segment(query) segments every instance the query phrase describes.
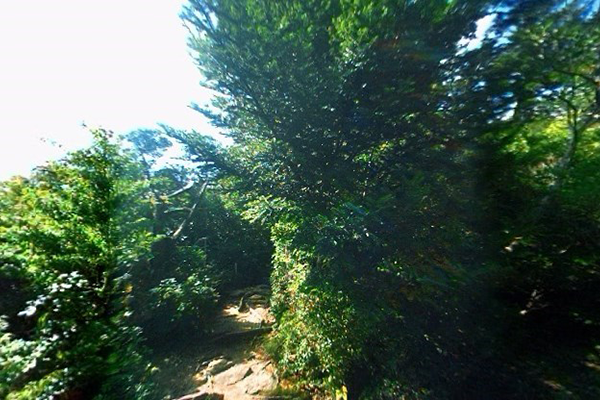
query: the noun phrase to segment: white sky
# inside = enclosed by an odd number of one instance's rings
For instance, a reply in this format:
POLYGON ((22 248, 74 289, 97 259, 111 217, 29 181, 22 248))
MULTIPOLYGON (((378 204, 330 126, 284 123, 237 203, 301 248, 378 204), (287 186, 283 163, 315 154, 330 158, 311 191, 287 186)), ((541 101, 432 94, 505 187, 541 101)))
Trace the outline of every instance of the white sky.
POLYGON ((83 121, 89 126, 102 126, 121 134, 140 127, 155 127, 159 122, 181 129, 193 129, 214 135, 215 131, 200 114, 188 108, 190 102, 206 103, 210 93, 199 86, 200 75, 188 53, 186 42, 187 33, 178 16, 184 0, 0 0, 0 180, 15 174, 26 174, 32 167, 89 143, 89 135, 81 126, 83 121))
POLYGON ((464 37, 458 41, 459 53, 463 53, 466 51, 470 51, 475 49, 481 46, 482 41, 488 33, 489 30, 494 22, 496 18, 496 14, 489 14, 476 21, 476 28, 473 38, 468 38, 464 37))

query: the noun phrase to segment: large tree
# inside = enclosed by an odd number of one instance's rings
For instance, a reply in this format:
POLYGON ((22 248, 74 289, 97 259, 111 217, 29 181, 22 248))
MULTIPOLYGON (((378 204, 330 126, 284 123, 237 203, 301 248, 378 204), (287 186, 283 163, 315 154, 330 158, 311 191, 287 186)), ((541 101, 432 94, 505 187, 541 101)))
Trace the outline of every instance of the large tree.
MULTIPOLYGON (((215 1, 191 1, 183 16, 194 33, 190 41, 207 86, 219 93, 212 108, 201 110, 235 140, 225 157, 203 144, 191 150, 218 163, 230 189, 246 200, 246 217, 270 226, 275 249, 272 279, 278 324, 273 345, 281 369, 319 387, 338 391, 346 383, 353 396, 362 391, 376 398, 429 392, 432 397, 476 396, 484 390, 499 398, 520 391, 540 391, 517 372, 501 338, 515 304, 504 300, 506 284, 527 281, 524 291, 536 299, 535 273, 523 274, 519 266, 539 264, 530 250, 520 260, 512 250, 528 243, 522 230, 558 249, 559 223, 546 224, 558 201, 565 221, 577 214, 581 217, 570 238, 595 234, 595 222, 580 212, 592 206, 595 191, 582 188, 595 164, 598 75, 597 20, 594 1, 427 1, 215 1), (493 21, 486 38, 475 35, 477 24, 493 21), (373 349, 385 346, 385 354, 373 349)), ((593 246, 584 245, 585 265, 594 264, 593 246)), ((565 275, 539 267, 551 281, 565 275)))
MULTIPOLYGON (((440 318, 453 327, 458 317, 448 312, 464 293, 450 294, 455 285, 463 287, 483 252, 473 222, 478 207, 471 182, 475 172, 466 129, 460 127, 449 112, 451 100, 447 83, 459 40, 473 33, 477 19, 485 14, 485 2, 339 1, 298 1, 286 2, 233 0, 229 1, 192 1, 183 16, 196 33, 190 41, 207 86, 220 93, 212 108, 204 111, 235 140, 224 173, 232 177, 231 190, 241 191, 247 199, 247 217, 270 225, 275 249, 273 274, 274 306, 281 323, 276 336, 281 365, 289 372, 301 375, 322 388, 337 389, 353 380, 352 393, 358 393, 371 379, 373 388, 407 366, 413 348, 425 349, 427 363, 435 363, 440 345, 425 339, 440 318), (399 355, 380 366, 383 355, 372 351, 375 346, 391 345, 399 355), (362 381, 350 378, 359 371, 370 377, 362 381), (379 360, 358 368, 367 357, 379 360), (439 302, 439 307, 426 307, 427 302, 439 302), (420 314, 424 322, 413 326, 420 314), (391 339, 400 330, 400 338, 391 339)), ((426 383, 403 381, 407 392, 426 383)))

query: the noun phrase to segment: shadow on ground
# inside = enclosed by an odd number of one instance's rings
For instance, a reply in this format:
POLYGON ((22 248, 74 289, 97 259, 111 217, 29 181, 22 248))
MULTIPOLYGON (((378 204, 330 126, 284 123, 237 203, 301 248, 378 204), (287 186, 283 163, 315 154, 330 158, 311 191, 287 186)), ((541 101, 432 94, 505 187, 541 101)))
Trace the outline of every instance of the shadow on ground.
POLYGON ((154 379, 164 392, 164 399, 196 400, 213 398, 218 399, 260 399, 269 398, 264 394, 278 387, 278 379, 270 360, 259 350, 260 336, 270 331, 273 318, 269 311, 269 286, 261 285, 235 291, 226 295, 218 314, 210 324, 207 332, 183 332, 176 341, 166 337, 164 344, 154 355, 154 363, 159 369, 154 379))

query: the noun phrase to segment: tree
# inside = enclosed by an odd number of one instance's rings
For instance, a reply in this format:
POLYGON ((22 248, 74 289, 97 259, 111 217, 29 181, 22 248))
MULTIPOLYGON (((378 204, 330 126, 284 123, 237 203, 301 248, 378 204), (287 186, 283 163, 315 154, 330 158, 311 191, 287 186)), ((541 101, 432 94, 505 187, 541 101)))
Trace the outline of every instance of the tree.
POLYGON ((599 184, 597 148, 598 141, 598 106, 596 102, 596 78, 599 56, 596 2, 576 1, 566 2, 542 1, 523 3, 499 12, 481 48, 461 57, 464 79, 456 86, 457 110, 476 134, 476 142, 480 148, 481 188, 489 221, 485 240, 497 251, 493 257, 498 266, 494 289, 504 309, 502 323, 509 339, 498 345, 498 358, 515 370, 523 369, 535 378, 529 383, 523 381, 521 388, 554 375, 562 387, 553 390, 543 385, 535 390, 551 399, 570 392, 574 398, 597 397, 598 376, 579 366, 581 358, 593 359, 597 357, 593 344, 598 336, 597 302, 592 294, 597 291, 599 219, 597 201, 599 184))
MULTIPOLYGON (((224 175, 232 182, 230 188, 246 198, 246 218, 269 226, 275 250, 272 277, 275 309, 280 323, 273 344, 280 367, 311 385, 333 391, 354 380, 349 392, 358 394, 369 385, 376 394, 387 379, 400 379, 405 394, 427 385, 421 369, 410 366, 419 353, 429 358, 422 364, 430 366, 456 352, 467 353, 458 338, 441 343, 422 339, 440 333, 440 320, 452 327, 460 323, 456 304, 465 301, 470 294, 465 285, 481 266, 482 248, 473 221, 479 213, 471 182, 475 171, 468 135, 449 112, 448 69, 443 61, 455 57, 457 42, 473 30, 477 18, 485 14, 484 2, 426 2, 384 1, 376 6, 368 1, 252 2, 233 0, 229 1, 192 1, 182 17, 197 32, 190 42, 208 87, 220 93, 212 109, 204 111, 235 140, 224 175), (401 355, 388 362, 372 348, 384 345, 401 355), (407 379, 407 368, 419 370, 420 379, 407 379), (350 378, 358 374, 370 377, 360 381, 350 378), (364 368, 358 366, 366 359, 372 360, 364 368)), ((449 373, 440 379, 453 380, 449 373)))
POLYGON ((246 209, 243 215, 270 228, 274 249, 272 280, 278 324, 271 347, 281 369, 309 386, 334 391, 347 384, 351 395, 394 398, 428 393, 431 398, 490 395, 500 398, 519 392, 548 393, 520 374, 511 355, 519 350, 499 339, 513 322, 524 338, 536 331, 517 323, 510 287, 519 291, 517 303, 539 303, 539 287, 555 288, 563 294, 594 286, 596 281, 565 266, 577 258, 587 266, 596 265, 594 245, 582 237, 596 237, 597 209, 591 200, 598 191, 583 186, 596 181, 594 147, 597 140, 597 14, 594 1, 503 1, 459 2, 359 1, 259 2, 192 0, 183 17, 195 34, 190 41, 207 86, 220 93, 211 109, 200 110, 229 132, 235 143, 224 157, 204 145, 187 147, 220 166, 220 176, 246 209), (484 39, 475 37, 476 23, 483 17, 493 22, 484 39), (572 257, 554 256, 567 248, 577 249, 572 257), (567 235, 560 233, 561 225, 570 227, 567 235), (575 277, 582 286, 566 284, 575 277), (385 347, 385 354, 372 350, 385 347), (470 38, 470 47, 460 46, 470 38))
POLYGON ((26 399, 84 395, 99 398, 144 398, 148 393, 144 380, 144 366, 136 343, 140 332, 127 322, 128 309, 124 302, 126 297, 126 273, 132 262, 149 243, 146 231, 146 222, 125 206, 137 194, 140 170, 111 143, 111 132, 95 130, 95 143, 91 148, 73 153, 67 159, 39 168, 29 180, 17 178, 3 184, 2 201, 8 205, 1 217, 0 243, 2 250, 0 265, 3 276, 9 274, 16 278, 30 296, 27 307, 18 314, 29 319, 28 329, 12 334, 8 331, 2 335, 0 350, 1 371, 0 390, 9 399, 26 399))

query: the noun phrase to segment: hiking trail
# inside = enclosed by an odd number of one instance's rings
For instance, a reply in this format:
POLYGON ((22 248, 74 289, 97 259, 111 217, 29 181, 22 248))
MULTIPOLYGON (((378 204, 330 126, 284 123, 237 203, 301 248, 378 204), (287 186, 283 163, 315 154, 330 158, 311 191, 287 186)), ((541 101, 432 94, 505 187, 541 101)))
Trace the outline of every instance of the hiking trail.
POLYGON ((200 351, 194 355, 196 367, 187 371, 188 378, 197 389, 193 392, 179 397, 175 396, 173 400, 206 400, 210 399, 239 400, 273 399, 267 394, 276 388, 279 381, 271 361, 258 349, 256 338, 270 331, 274 318, 270 313, 269 302, 269 288, 266 284, 233 291, 226 296, 218 316, 213 320, 209 334, 202 342, 200 351))

